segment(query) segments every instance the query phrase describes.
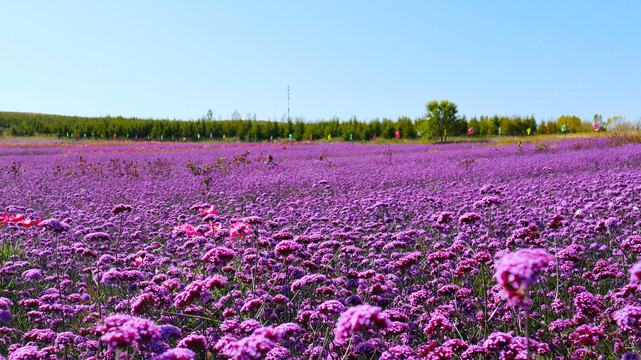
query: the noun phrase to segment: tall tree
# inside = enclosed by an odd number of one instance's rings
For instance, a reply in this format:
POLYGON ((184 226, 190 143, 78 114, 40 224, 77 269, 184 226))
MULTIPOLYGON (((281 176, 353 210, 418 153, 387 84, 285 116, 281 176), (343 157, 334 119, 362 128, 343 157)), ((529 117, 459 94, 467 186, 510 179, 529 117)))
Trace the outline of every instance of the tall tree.
POLYGON ((432 134, 440 137, 441 143, 446 143, 448 134, 453 135, 452 131, 456 129, 457 121, 459 120, 457 116, 458 112, 456 104, 447 100, 443 100, 440 102, 436 101, 432 101, 426 104, 426 117, 428 125, 432 131, 432 134))

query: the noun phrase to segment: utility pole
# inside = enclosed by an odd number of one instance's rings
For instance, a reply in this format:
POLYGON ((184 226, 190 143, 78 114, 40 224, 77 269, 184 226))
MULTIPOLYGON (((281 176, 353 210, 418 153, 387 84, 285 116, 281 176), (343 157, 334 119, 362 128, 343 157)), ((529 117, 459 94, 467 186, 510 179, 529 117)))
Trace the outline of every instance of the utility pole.
POLYGON ((290 87, 288 84, 287 93, 288 109, 287 117, 289 121, 290 119, 290 87))

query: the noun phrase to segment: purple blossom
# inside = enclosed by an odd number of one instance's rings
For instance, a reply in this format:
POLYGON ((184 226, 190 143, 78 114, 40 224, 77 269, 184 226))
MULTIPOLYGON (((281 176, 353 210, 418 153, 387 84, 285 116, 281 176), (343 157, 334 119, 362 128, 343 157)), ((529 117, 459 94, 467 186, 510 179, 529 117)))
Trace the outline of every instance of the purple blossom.
POLYGON ((42 270, 38 269, 31 269, 24 271, 22 274, 22 278, 26 281, 37 281, 41 279, 42 277, 42 270))
POLYGON ((414 354, 414 350, 410 347, 406 345, 399 345, 390 348, 381 354, 380 360, 392 360, 411 359, 414 354))
POLYGON ((10 353, 7 360, 38 360, 42 359, 41 353, 37 346, 29 345, 18 348, 10 353))
POLYGON ((4 309, 0 309, 0 323, 7 323, 11 321, 12 317, 11 312, 8 310, 4 309))
POLYGON ((130 212, 133 210, 132 206, 124 204, 118 204, 114 206, 111 211, 112 214, 117 215, 124 212, 130 212))
POLYGON ((207 346, 206 336, 195 334, 191 334, 184 338, 179 341, 177 345, 178 348, 187 348, 197 353, 204 350, 207 346))
POLYGON ((207 253, 202 256, 201 260, 204 262, 210 262, 218 266, 223 266, 233 259, 236 253, 232 250, 224 247, 218 247, 208 251, 207 253))
POLYGON ((629 269, 630 277, 630 282, 633 283, 637 283, 641 282, 641 262, 637 262, 629 269))
POLYGON ((296 280, 292 282, 291 287, 291 291, 296 291, 301 288, 305 287, 311 284, 320 283, 327 283, 328 281, 327 277, 322 274, 309 274, 311 275, 306 275, 301 278, 296 280))
POLYGON ((527 295, 527 289, 536 282, 538 274, 549 265, 552 260, 552 256, 542 249, 537 249, 531 250, 527 249, 523 249, 503 256, 497 263, 494 278, 501 287, 501 295, 513 306, 524 306, 527 295))
POLYGON ((630 305, 626 305, 625 307, 619 310, 612 313, 612 318, 623 331, 637 334, 641 334, 641 307, 637 306, 630 305))
POLYGON ((274 250, 277 255, 282 257, 286 257, 291 254, 297 252, 301 248, 300 244, 299 244, 294 241, 288 240, 284 240, 280 242, 275 246, 274 250))
POLYGON ((338 344, 345 344, 351 339, 354 334, 370 330, 377 330, 386 328, 390 323, 386 315, 380 311, 382 308, 368 305, 359 305, 351 308, 342 313, 336 323, 334 330, 334 341, 338 344))
POLYGON ((459 217, 459 221, 462 223, 469 224, 479 221, 481 217, 478 213, 468 212, 459 217))
POLYGON ((123 349, 129 346, 136 346, 140 344, 152 343, 161 339, 160 330, 155 323, 149 320, 137 317, 120 314, 116 314, 105 318, 104 325, 100 328, 103 334, 100 339, 105 342, 112 349, 123 349))
POLYGON ((53 218, 42 221, 40 224, 41 227, 44 227, 52 230, 56 232, 65 232, 69 230, 70 230, 71 226, 68 224, 64 222, 54 218, 53 218))
POLYGON ((172 337, 182 337, 182 332, 179 328, 175 326, 170 324, 165 324, 167 325, 163 325, 159 326, 160 333, 163 340, 167 340, 172 337))
POLYGON ((95 232, 87 234, 83 237, 84 241, 91 242, 105 241, 106 242, 111 241, 111 236, 108 234, 104 232, 95 232))
POLYGON ((185 348, 175 348, 166 351, 159 355, 152 358, 152 360, 193 360, 196 355, 192 350, 185 348))
POLYGON ((318 310, 320 313, 331 314, 336 314, 340 313, 345 310, 345 306, 343 304, 336 300, 328 300, 318 306, 318 310))
POLYGON ((48 343, 52 343, 56 340, 57 334, 53 330, 49 329, 33 329, 28 332, 24 334, 23 339, 26 340, 35 340, 41 342, 48 343))
POLYGON ((260 328, 256 330, 249 336, 241 339, 228 345, 223 349, 222 353, 229 358, 235 360, 256 360, 265 358, 268 353, 275 347, 276 347, 280 338, 277 332, 273 328, 270 327, 266 328, 260 328))
POLYGON ((636 352, 627 352, 622 355, 621 360, 640 360, 641 358, 636 352))

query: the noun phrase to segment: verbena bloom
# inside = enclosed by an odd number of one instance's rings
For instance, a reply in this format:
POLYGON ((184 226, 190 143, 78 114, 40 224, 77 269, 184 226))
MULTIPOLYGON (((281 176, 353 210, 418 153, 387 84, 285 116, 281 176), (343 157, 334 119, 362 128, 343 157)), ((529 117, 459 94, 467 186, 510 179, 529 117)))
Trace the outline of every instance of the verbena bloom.
POLYGON ((247 319, 240 323, 239 328, 245 333, 251 333, 256 330, 260 328, 261 328, 261 326, 260 322, 254 319, 247 319))
POLYGON ((621 360, 641 360, 641 357, 635 352, 627 352, 622 355, 621 360))
POLYGON ((222 350, 222 354, 234 360, 253 360, 264 359, 269 352, 275 347, 277 346, 280 339, 279 334, 271 327, 256 329, 251 335, 228 345, 222 350))
POLYGON ((292 282, 291 287, 291 291, 296 291, 301 288, 313 283, 324 283, 328 282, 328 280, 326 276, 322 274, 309 274, 311 275, 306 275, 301 278, 296 280, 292 282))
POLYGON ((621 242, 621 247, 623 250, 630 251, 634 253, 641 253, 641 236, 639 235, 634 235, 630 236, 621 242))
POLYGON ((140 344, 150 343, 161 340, 161 335, 160 330, 154 322, 150 320, 122 314, 115 314, 104 319, 104 326, 98 328, 104 332, 100 339, 105 342, 112 350, 123 349, 129 346, 136 346, 140 344))
POLYGON ((185 348, 175 348, 166 351, 159 355, 151 359, 153 360, 193 360, 196 354, 192 350, 185 348))
POLYGON ((641 334, 641 307, 637 306, 630 305, 626 305, 625 307, 619 310, 612 313, 612 317, 623 332, 628 332, 637 334, 641 334))
POLYGON ((31 269, 27 270, 22 273, 22 277, 24 281, 37 281, 41 279, 42 277, 42 270, 38 269, 31 269))
POLYGON ((285 338, 294 336, 300 333, 304 333, 306 331, 303 329, 298 325, 294 323, 288 322, 290 323, 284 323, 279 325, 275 328, 281 338, 285 338))
POLYGON ((70 230, 71 226, 68 224, 57 219, 53 218, 42 221, 40 225, 43 227, 50 229, 57 232, 64 232, 70 230))
POLYGON ((486 196, 481 199, 481 200, 474 202, 473 206, 477 208, 489 207, 493 205, 497 205, 502 203, 502 201, 499 197, 493 196, 486 196))
POLYGON ((284 257, 286 257, 291 254, 297 252, 301 248, 300 244, 299 244, 294 241, 289 240, 285 240, 280 242, 274 248, 276 255, 284 257))
POLYGON ((117 204, 112 208, 111 213, 115 215, 125 212, 130 212, 133 210, 132 206, 124 204, 117 204))
POLYGON ((9 299, 4 297, 0 297, 0 322, 7 322, 11 321, 12 317, 9 307, 14 305, 12 301, 9 299))
POLYGON ((178 342, 177 347, 182 348, 187 348, 194 351, 194 352, 198 352, 202 351, 206 348, 207 344, 205 336, 196 334, 192 334, 182 339, 178 342))
POLYGON ((104 232, 93 232, 86 235, 85 235, 83 239, 90 242, 93 241, 110 241, 112 237, 108 234, 104 232))
POLYGON ((9 310, 5 309, 0 309, 0 323, 6 322, 10 322, 12 318, 11 312, 9 310))
POLYGON ((58 335, 51 329, 32 329, 23 335, 23 340, 34 340, 47 343, 53 343, 58 335))
POLYGON ((151 309, 155 306, 157 301, 155 295, 147 292, 148 293, 142 293, 131 300, 131 315, 142 315, 151 309))
POLYGON ((410 346, 404 345, 399 345, 390 348, 384 352, 382 354, 380 358, 382 360, 408 359, 413 358, 414 350, 410 346))
POLYGON ((460 217, 459 216, 459 221, 462 223, 470 224, 480 220, 481 218, 481 216, 479 214, 471 212, 467 212, 469 213, 466 213, 460 217))
POLYGON ((342 313, 336 323, 334 331, 334 339, 337 344, 345 344, 351 339, 354 334, 368 330, 376 330, 385 328, 389 325, 389 321, 386 315, 382 313, 381 308, 365 304, 352 307, 342 313))
POLYGON ((37 346, 28 345, 19 348, 9 354, 8 360, 38 360, 42 358, 41 354, 37 346))
POLYGON ((165 324, 167 325, 161 325, 159 328, 162 339, 166 340, 172 337, 182 337, 182 332, 179 328, 175 326, 170 324, 165 324))
POLYGON ((318 306, 318 310, 320 313, 329 314, 336 313, 334 314, 341 313, 345 308, 345 306, 337 300, 328 300, 318 306))
POLYGON ((291 352, 285 347, 281 346, 277 346, 273 348, 266 354, 265 360, 283 360, 290 359, 291 357, 291 352))
POLYGON ((629 270, 630 274, 630 282, 633 283, 639 283, 641 280, 641 262, 638 262, 632 266, 629 270))
POLYGON ((576 332, 569 335, 569 339, 576 347, 589 346, 593 346, 605 335, 602 329, 598 327, 586 324, 582 324, 576 328, 576 332))
POLYGON ((228 248, 224 247, 217 247, 210 250, 202 256, 201 260, 204 262, 210 262, 218 266, 223 266, 233 259, 235 255, 234 251, 228 248))
POLYGON ((9 309, 9 306, 13 306, 14 304, 11 300, 5 297, 0 297, 0 309, 9 309))
POLYGON ((523 249, 521 250, 507 254, 497 261, 494 278, 502 288, 501 295, 513 306, 525 306, 527 295, 526 290, 535 283, 540 272, 549 265, 552 260, 552 256, 543 249, 523 249))
POLYGON ((223 288, 228 279, 218 274, 216 274, 203 280, 197 280, 186 286, 185 289, 174 298, 174 307, 182 308, 190 304, 195 300, 206 294, 206 290, 210 290, 214 288, 223 288))

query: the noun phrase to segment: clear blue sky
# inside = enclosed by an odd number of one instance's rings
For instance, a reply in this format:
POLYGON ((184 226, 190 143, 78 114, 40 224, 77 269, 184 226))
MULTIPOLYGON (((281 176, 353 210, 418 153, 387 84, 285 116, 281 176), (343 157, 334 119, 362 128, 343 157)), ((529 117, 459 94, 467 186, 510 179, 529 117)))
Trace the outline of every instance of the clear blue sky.
POLYGON ((5 1, 0 8, 0 110, 87 116, 107 115, 146 118, 198 119, 211 109, 216 117, 229 118, 236 109, 244 119, 248 113, 263 119, 280 119, 287 111, 287 86, 291 86, 291 117, 301 116, 310 121, 337 116, 344 120, 355 114, 362 121, 378 117, 423 116, 427 101, 447 99, 457 104, 461 115, 534 115, 540 121, 571 113, 590 120, 597 113, 606 118, 620 114, 635 123, 641 116, 641 1, 203 1, 24 1, 5 1))

